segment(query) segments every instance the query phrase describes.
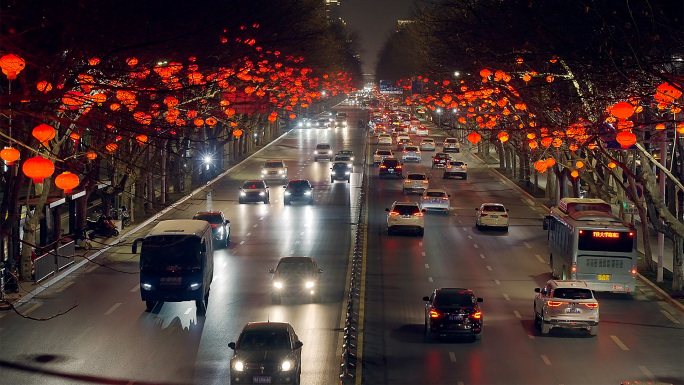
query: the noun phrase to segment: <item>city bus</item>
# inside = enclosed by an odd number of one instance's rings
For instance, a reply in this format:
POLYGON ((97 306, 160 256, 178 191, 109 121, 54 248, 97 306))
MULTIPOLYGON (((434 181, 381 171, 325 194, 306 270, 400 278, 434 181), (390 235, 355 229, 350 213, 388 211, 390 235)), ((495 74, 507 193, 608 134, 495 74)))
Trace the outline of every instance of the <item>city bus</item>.
POLYGON ((132 245, 132 253, 137 253, 138 244, 141 243, 140 261, 140 286, 141 298, 146 304, 147 311, 151 311, 158 302, 170 302, 195 301, 198 315, 205 315, 210 287, 213 277, 213 240, 211 223, 201 220, 166 220, 160 222, 143 238, 136 239, 132 245))
POLYGON ((631 224, 621 221, 617 216, 613 215, 609 204, 600 199, 562 198, 558 206, 553 207, 544 221, 543 228, 548 231, 549 262, 552 275, 555 279, 585 281, 592 290, 599 291, 633 293, 636 288, 637 258, 638 258, 636 231, 631 224))

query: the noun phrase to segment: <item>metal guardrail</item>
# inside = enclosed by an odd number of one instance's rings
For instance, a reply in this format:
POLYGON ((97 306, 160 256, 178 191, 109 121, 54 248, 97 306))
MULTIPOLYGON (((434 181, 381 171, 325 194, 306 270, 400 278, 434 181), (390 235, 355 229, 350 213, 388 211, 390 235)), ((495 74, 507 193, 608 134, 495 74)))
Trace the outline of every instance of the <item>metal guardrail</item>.
POLYGON ((70 241, 69 243, 63 244, 52 250, 38 257, 33 261, 34 265, 34 281, 37 283, 53 275, 55 275, 64 268, 74 263, 75 247, 75 241, 70 241))

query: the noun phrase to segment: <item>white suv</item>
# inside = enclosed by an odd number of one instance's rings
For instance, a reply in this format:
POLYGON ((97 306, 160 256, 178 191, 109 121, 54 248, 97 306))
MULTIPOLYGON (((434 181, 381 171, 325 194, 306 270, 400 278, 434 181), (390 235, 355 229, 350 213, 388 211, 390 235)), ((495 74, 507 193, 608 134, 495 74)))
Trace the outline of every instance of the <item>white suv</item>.
POLYGON ((457 139, 455 138, 446 138, 443 143, 442 146, 442 151, 445 152, 453 151, 454 152, 459 152, 460 150, 460 144, 459 144, 457 139))
POLYGON ((280 180, 284 182, 287 180, 287 167, 282 159, 268 159, 265 163, 262 169, 261 174, 261 179, 266 180, 271 180, 276 179, 280 180))
POLYGON ((392 208, 387 208, 386 211, 388 212, 387 221, 387 234, 392 235, 395 231, 404 230, 415 231, 421 238, 424 234, 424 217, 417 202, 394 202, 392 208))
POLYGON ((552 328, 562 328, 585 329, 593 336, 597 335, 599 322, 599 305, 592 291, 584 281, 571 281, 549 280, 544 287, 535 289, 534 310, 535 324, 540 330, 542 335, 547 335, 552 328))
POLYGON ((402 188, 402 192, 405 196, 409 193, 415 192, 421 194, 429 187, 428 184, 429 183, 428 178, 425 173, 421 172, 409 172, 403 182, 402 188))

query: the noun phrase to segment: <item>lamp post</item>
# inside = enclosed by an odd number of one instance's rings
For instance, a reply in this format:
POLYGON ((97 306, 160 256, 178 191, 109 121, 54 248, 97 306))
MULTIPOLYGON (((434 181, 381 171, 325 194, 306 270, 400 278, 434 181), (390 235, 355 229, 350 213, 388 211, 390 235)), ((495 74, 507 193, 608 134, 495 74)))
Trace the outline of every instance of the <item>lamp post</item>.
POLYGON ((438 118, 438 127, 441 127, 441 116, 442 110, 441 108, 437 108, 436 111, 438 118))

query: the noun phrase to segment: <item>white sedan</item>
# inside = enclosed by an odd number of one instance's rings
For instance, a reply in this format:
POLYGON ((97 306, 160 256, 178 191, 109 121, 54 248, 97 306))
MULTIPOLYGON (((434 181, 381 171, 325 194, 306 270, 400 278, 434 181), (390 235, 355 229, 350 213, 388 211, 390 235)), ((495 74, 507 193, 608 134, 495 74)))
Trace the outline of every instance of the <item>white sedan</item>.
POLYGON ((421 152, 418 146, 412 146, 414 145, 410 146, 406 146, 403 151, 402 156, 402 161, 405 162, 415 162, 419 163, 423 161, 422 160, 421 152))
POLYGON ((425 211, 433 210, 441 212, 449 216, 450 204, 449 198, 451 196, 443 189, 433 189, 429 188, 424 191, 420 202, 421 210, 425 211))
POLYGON ((378 140, 377 144, 380 145, 392 145, 392 136, 388 134, 381 134, 378 136, 378 140))
POLYGON ((424 126, 420 125, 416 130, 415 134, 418 136, 428 136, 429 134, 429 133, 428 129, 424 126))
POLYGON ((476 208, 476 229, 481 230, 485 227, 493 227, 502 228, 507 231, 509 224, 508 210, 502 204, 496 203, 484 203, 478 208, 476 208))
POLYGON ((420 149, 423 151, 435 151, 436 147, 434 139, 430 138, 424 138, 420 143, 420 149))
POLYGON ((374 154, 374 165, 379 165, 382 161, 383 159, 388 158, 393 158, 394 156, 391 150, 387 150, 377 149, 374 154))

